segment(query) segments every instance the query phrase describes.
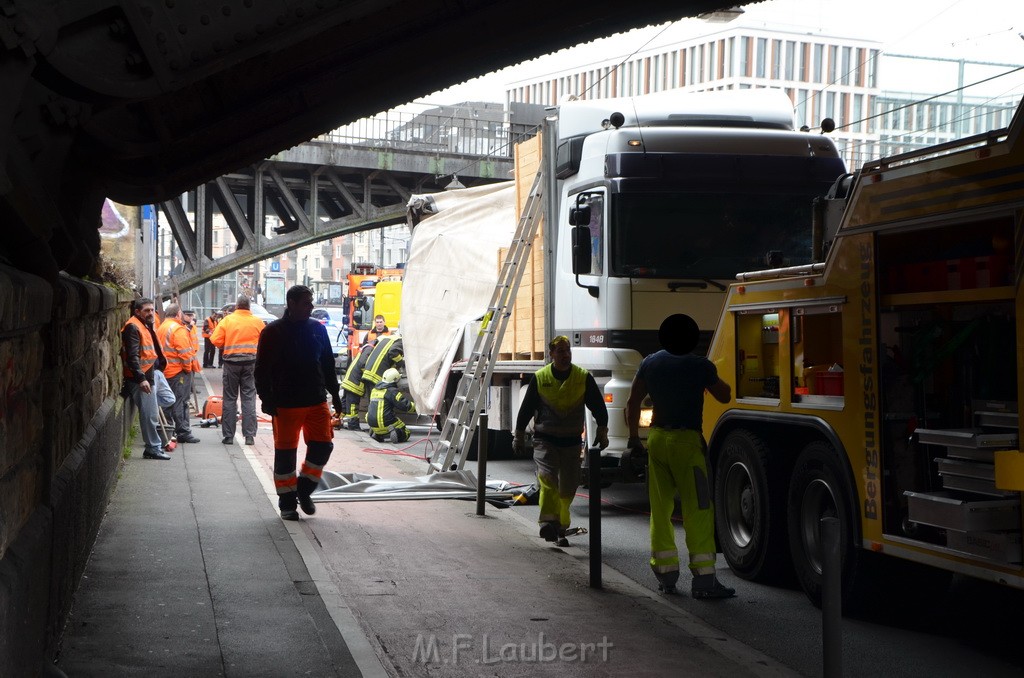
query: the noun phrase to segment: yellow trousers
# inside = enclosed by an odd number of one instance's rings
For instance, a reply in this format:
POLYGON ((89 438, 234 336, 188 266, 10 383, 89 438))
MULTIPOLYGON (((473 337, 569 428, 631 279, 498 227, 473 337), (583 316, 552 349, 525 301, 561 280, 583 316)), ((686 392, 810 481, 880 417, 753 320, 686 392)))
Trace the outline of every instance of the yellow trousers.
POLYGON ((652 428, 648 436, 651 557, 650 564, 656 575, 663 581, 678 576, 679 560, 672 517, 675 494, 680 496, 686 545, 690 556, 689 566, 693 574, 713 574, 716 555, 714 536, 714 516, 708 479, 704 440, 700 432, 692 430, 652 428))

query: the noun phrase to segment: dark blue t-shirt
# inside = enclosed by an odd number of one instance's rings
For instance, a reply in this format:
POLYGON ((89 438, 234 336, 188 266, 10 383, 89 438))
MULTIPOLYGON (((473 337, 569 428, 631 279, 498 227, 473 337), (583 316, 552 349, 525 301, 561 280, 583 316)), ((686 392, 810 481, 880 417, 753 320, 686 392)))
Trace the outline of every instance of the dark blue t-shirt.
POLYGON ((654 406, 653 425, 668 428, 686 428, 700 431, 702 427, 702 414, 705 389, 715 383, 718 377, 714 364, 704 357, 691 354, 678 356, 662 350, 643 358, 637 375, 645 381, 654 406))

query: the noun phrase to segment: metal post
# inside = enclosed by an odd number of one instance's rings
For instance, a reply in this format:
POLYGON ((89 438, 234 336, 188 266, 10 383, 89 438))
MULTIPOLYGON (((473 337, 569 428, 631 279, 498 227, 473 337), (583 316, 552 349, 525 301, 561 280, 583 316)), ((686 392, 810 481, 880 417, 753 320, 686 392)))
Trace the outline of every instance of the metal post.
POLYGON ((590 587, 600 589, 602 585, 601 565, 602 561, 601 530, 601 450, 597 447, 588 448, 589 516, 589 540, 590 550, 589 554, 590 568, 590 587))
POLYGON ((488 414, 484 411, 479 415, 478 434, 478 457, 477 472, 478 478, 476 515, 483 516, 485 511, 486 475, 488 444, 488 414))
POLYGON ((822 609, 823 672, 824 678, 841 678, 842 674, 841 615, 841 570, 840 545, 840 524, 836 517, 823 517, 820 522, 820 530, 823 560, 822 565, 822 609))

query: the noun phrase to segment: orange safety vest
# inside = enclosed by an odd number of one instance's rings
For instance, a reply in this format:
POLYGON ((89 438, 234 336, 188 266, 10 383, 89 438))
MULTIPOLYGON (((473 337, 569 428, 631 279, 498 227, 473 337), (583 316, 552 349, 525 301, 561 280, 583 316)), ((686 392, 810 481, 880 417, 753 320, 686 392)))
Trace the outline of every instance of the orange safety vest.
POLYGON ((212 343, 223 350, 222 354, 225 361, 236 362, 243 362, 255 359, 260 334, 265 326, 264 322, 252 315, 251 310, 241 309, 236 309, 233 313, 229 314, 217 325, 211 338, 212 343))
POLYGON ((198 359, 199 339, 198 329, 194 326, 189 329, 189 332, 193 358, 190 365, 190 372, 197 373, 201 371, 201 365, 198 359))
MULTIPOLYGON (((140 337, 139 356, 138 355, 141 372, 146 373, 156 364, 158 356, 149 328, 133 314, 123 325, 121 330, 122 334, 128 325, 134 325, 140 337)), ((128 379, 134 379, 134 373, 128 366, 128 362, 123 339, 120 352, 123 368, 123 376, 128 379)))
POLYGON ((202 332, 203 339, 209 339, 212 335, 212 334, 218 323, 218 320, 212 316, 205 319, 202 332))
POLYGON ((173 318, 168 318, 159 328, 158 335, 167 365, 164 371, 166 377, 171 378, 183 371, 188 372, 192 371, 191 366, 194 355, 190 332, 173 318), (177 330, 184 330, 183 334, 177 330))

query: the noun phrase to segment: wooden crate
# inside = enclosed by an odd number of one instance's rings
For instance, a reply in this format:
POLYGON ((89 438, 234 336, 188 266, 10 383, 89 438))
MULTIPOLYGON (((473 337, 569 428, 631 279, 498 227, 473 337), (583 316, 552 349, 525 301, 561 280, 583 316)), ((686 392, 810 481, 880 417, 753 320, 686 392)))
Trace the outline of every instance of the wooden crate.
MULTIPOLYGON (((499 351, 500 359, 544 359, 547 341, 544 325, 544 281, 543 218, 541 218, 528 261, 516 297, 499 351)), ((541 162, 542 140, 539 136, 516 145, 514 154, 516 171, 517 219, 521 217, 541 162)), ((501 248, 498 257, 499 272, 507 256, 507 248, 501 248)))

